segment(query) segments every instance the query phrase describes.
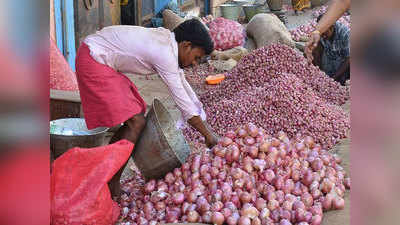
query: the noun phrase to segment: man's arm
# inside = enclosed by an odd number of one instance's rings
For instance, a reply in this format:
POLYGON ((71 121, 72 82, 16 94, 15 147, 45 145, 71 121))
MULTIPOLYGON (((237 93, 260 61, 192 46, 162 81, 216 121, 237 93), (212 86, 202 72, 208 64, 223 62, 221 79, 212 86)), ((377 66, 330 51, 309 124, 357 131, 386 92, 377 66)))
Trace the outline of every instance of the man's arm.
POLYGON ((351 4, 351 0, 334 0, 332 4, 329 7, 326 13, 321 19, 318 23, 314 32, 311 33, 309 41, 307 43, 305 50, 307 57, 310 62, 312 62, 313 58, 312 53, 313 49, 316 48, 320 40, 322 34, 328 30, 332 25, 334 25, 337 20, 350 8, 351 4))
POLYGON ((194 116, 188 120, 188 123, 198 131, 205 137, 206 145, 211 148, 212 147, 216 145, 218 141, 218 139, 213 133, 207 126, 206 122, 203 122, 200 116, 194 116))
POLYGON ((346 73, 350 66, 350 59, 349 57, 345 59, 345 60, 340 67, 333 77, 334 80, 336 80, 345 74, 346 73))
POLYGON ((337 20, 350 8, 351 4, 351 0, 334 0, 332 4, 329 6, 327 11, 323 17, 321 19, 317 25, 315 30, 319 31, 321 34, 325 32, 333 25, 334 25, 337 20))

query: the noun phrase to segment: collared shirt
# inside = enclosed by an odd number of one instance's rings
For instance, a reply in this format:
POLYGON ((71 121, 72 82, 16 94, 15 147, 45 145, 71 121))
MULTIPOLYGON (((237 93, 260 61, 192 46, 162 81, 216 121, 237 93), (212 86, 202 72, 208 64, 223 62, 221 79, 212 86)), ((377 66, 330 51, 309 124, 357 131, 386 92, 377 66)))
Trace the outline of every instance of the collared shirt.
POLYGON ((331 40, 326 40, 323 38, 321 38, 321 43, 324 47, 324 51, 322 57, 322 70, 326 72, 327 74, 331 76, 335 74, 345 60, 346 58, 350 57, 350 30, 344 25, 338 22, 336 22, 334 29, 334 33, 331 40))
POLYGON ((185 121, 194 116, 202 116, 205 121, 205 115, 202 104, 198 99, 191 87, 185 79, 183 70, 179 68, 178 57, 178 46, 173 33, 166 29, 162 28, 147 28, 136 26, 119 25, 106 27, 99 31, 85 38, 84 42, 88 45, 92 56, 97 62, 107 65, 120 72, 147 75, 157 73, 168 87, 171 95, 180 110, 185 121))

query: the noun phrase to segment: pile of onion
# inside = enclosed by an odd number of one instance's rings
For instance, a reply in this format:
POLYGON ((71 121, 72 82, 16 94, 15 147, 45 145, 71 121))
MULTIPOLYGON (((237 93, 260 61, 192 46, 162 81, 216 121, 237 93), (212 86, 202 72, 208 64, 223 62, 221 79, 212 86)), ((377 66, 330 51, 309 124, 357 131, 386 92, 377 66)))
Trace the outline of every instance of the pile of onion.
POLYGON ((267 134, 261 129, 252 124, 248 124, 228 132, 213 149, 202 149, 200 154, 192 154, 182 166, 173 170, 161 180, 151 180, 144 185, 140 195, 130 182, 123 184, 124 196, 121 202, 122 207, 121 220, 126 224, 155 225, 159 223, 170 223, 183 222, 240 225, 279 224, 306 224, 317 225, 321 224, 324 211, 344 208, 344 199, 345 189, 350 187, 350 179, 346 176, 346 172, 340 165, 340 158, 324 150, 309 136, 291 139, 283 132, 279 132, 274 137, 267 134))

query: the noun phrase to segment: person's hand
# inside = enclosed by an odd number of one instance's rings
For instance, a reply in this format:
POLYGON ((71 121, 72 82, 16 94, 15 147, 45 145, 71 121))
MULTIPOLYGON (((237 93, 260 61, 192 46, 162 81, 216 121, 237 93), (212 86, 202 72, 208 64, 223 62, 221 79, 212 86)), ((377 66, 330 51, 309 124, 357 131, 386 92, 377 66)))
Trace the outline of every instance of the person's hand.
POLYGON ((313 50, 317 47, 321 37, 321 33, 317 30, 310 34, 310 37, 306 45, 305 52, 306 55, 309 62, 312 63, 313 59, 313 50))
POLYGON ((206 137, 205 138, 205 142, 208 148, 212 148, 214 146, 218 143, 218 139, 217 135, 213 134, 211 134, 206 137))

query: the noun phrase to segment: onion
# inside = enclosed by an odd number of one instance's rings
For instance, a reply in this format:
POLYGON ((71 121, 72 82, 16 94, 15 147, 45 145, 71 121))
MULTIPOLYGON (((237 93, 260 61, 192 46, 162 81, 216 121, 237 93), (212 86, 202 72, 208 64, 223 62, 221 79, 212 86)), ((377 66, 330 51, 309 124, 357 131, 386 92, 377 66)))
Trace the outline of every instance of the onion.
POLYGON ((228 208, 223 208, 221 211, 221 212, 224 216, 224 218, 228 218, 232 215, 232 211, 228 208))
POLYGON ((271 144, 269 141, 264 141, 264 143, 263 141, 259 147, 259 150, 262 152, 266 152, 264 153, 268 152, 268 150, 271 144))
POLYGON ((154 208, 158 211, 162 211, 165 210, 166 206, 165 202, 161 201, 159 201, 154 204, 154 208))
POLYGON ((262 224, 260 219, 257 217, 253 219, 251 223, 251 225, 261 225, 262 224))
POLYGON ((283 191, 279 190, 275 192, 276 194, 276 200, 280 203, 278 204, 282 204, 284 202, 285 198, 285 193, 283 191))
POLYGON ((307 211, 306 211, 304 215, 304 218, 305 222, 309 222, 307 223, 311 222, 312 218, 312 213, 307 211))
POLYGON ((155 180, 150 180, 144 187, 145 193, 149 194, 155 190, 156 182, 155 180))
POLYGON ((281 220, 282 219, 286 219, 290 221, 291 219, 291 211, 283 209, 282 209, 280 213, 281 220))
POLYGON ((257 198, 256 203, 255 201, 255 205, 257 209, 257 210, 261 211, 262 209, 267 207, 267 205, 266 201, 262 198, 257 198))
POLYGON ((312 167, 314 171, 318 171, 322 169, 323 163, 321 159, 318 158, 316 159, 313 161, 312 160, 311 167, 312 167))
POLYGON ((331 209, 332 208, 332 204, 334 197, 334 195, 330 193, 326 195, 322 200, 322 204, 323 210, 327 211, 331 209))
POLYGON ((251 195, 247 192, 242 192, 239 197, 241 201, 243 204, 248 203, 251 201, 251 195))
POLYGON ((233 216, 229 216, 231 217, 228 217, 226 222, 227 222, 228 225, 237 225, 239 220, 239 219, 233 216))
POLYGON ((329 193, 332 189, 334 185, 335 184, 328 179, 326 178, 322 181, 321 185, 321 189, 323 193, 329 193))
POLYGON ((260 212, 259 216, 261 219, 265 219, 269 217, 270 215, 270 210, 267 208, 263 208, 260 212))
POLYGON ((243 216, 238 220, 238 225, 251 225, 251 221, 250 218, 243 216))
POLYGON ((259 212, 255 207, 248 203, 247 203, 243 205, 243 207, 240 212, 240 215, 243 216, 247 217, 251 219, 255 219, 254 218, 259 216, 259 212))
POLYGON ((246 136, 244 139, 244 143, 247 145, 251 145, 255 144, 255 139, 254 138, 250 136, 246 136))
POLYGON ((337 195, 334 199, 333 197, 332 205, 334 209, 340 210, 344 208, 344 199, 338 196, 337 195))
POLYGON ((236 132, 237 135, 242 138, 246 136, 247 136, 247 131, 245 129, 239 128, 236 132))
POLYGON ((199 214, 195 211, 189 211, 187 214, 187 221, 191 223, 194 223, 198 222, 199 218, 199 214))
POLYGON ((271 200, 269 200, 267 206, 270 211, 272 211, 278 207, 279 207, 279 202, 277 200, 273 199, 271 200))
POLYGON ((312 217, 311 224, 309 225, 320 225, 322 222, 322 215, 315 215, 312 217))
POLYGON ((223 208, 224 204, 220 201, 217 201, 213 203, 211 207, 211 210, 214 212, 218 212, 223 208))
POLYGON ((275 174, 273 170, 269 169, 267 169, 263 174, 264 178, 268 183, 272 183, 272 182, 275 178, 275 174))
POLYGON ((212 214, 214 214, 210 211, 205 211, 207 212, 203 213, 202 218, 202 222, 207 223, 211 223, 212 221, 212 214))
POLYGON ((233 161, 238 161, 240 157, 240 150, 238 148, 234 148, 232 151, 231 156, 233 161))
POLYGON ((301 197, 303 203, 305 204, 306 208, 308 208, 312 206, 313 204, 313 198, 311 194, 307 192, 305 192, 301 197))
POLYGON ((280 225, 292 225, 292 223, 287 219, 282 219, 279 224, 280 225))
POLYGON ((284 181, 283 177, 278 175, 279 176, 276 176, 273 182, 276 188, 276 189, 281 190, 283 186, 284 182, 284 181))
POLYGON ((305 209, 305 205, 302 201, 298 200, 296 200, 295 202, 294 200, 293 206, 293 210, 301 209, 305 209))
POLYGON ((350 179, 349 177, 348 177, 344 179, 344 184, 347 189, 350 189, 351 184, 350 179))
POLYGON ((295 215, 296 221, 300 222, 305 221, 305 213, 306 211, 302 208, 297 208, 295 211, 295 215))
POLYGON ((283 209, 291 211, 293 208, 293 202, 287 200, 283 202, 282 207, 283 209))
POLYGON ((213 224, 220 225, 222 225, 223 224, 225 219, 222 213, 218 212, 213 212, 211 220, 213 224))
POLYGON ((211 169, 210 173, 213 178, 216 178, 218 176, 219 172, 218 168, 214 167, 211 167, 211 169))
POLYGON ((220 141, 221 145, 224 147, 226 147, 233 143, 232 139, 231 139, 227 137, 223 137, 220 141))

